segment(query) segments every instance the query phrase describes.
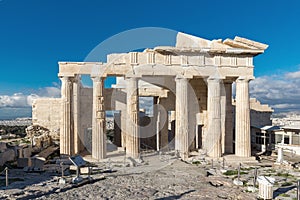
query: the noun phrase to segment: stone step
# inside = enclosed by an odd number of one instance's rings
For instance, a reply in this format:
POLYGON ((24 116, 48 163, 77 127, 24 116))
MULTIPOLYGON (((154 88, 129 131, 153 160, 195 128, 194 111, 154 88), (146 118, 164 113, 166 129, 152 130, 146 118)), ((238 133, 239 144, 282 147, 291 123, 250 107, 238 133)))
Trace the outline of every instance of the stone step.
POLYGON ((245 164, 258 164, 258 162, 255 157, 241 157, 234 155, 225 155, 224 157, 226 164, 240 164, 238 163, 245 164))

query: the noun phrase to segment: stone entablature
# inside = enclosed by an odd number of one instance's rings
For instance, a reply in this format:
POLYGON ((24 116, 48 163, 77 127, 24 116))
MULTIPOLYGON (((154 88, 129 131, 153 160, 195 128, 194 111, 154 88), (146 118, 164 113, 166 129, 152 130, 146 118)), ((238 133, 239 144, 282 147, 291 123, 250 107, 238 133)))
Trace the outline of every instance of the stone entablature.
POLYGON ((171 76, 175 76, 179 74, 183 74, 188 77, 200 76, 207 77, 214 75, 217 69, 220 77, 232 77, 247 76, 253 80, 253 56, 263 53, 268 46, 260 43, 237 37, 233 41, 240 44, 244 48, 238 48, 237 45, 230 46, 227 38, 223 43, 219 40, 211 41, 180 33, 178 33, 176 47, 157 47, 153 49, 147 49, 143 52, 135 52, 111 54, 107 55, 107 63, 93 62, 59 62, 59 76, 72 76, 76 74, 87 74, 100 75, 104 77, 109 76, 128 76, 132 75, 139 76, 153 76, 158 75, 171 76), (160 68, 164 65, 164 69, 160 68))

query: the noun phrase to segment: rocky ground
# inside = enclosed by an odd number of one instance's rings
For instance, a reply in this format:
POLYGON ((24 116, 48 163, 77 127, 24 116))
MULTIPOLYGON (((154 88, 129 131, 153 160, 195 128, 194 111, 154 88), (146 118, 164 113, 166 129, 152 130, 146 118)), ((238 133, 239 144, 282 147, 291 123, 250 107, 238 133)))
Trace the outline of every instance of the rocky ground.
MULTIPOLYGON (((94 180, 93 183, 82 185, 73 185, 68 183, 61 185, 58 183, 59 175, 45 172, 41 174, 25 173, 20 170, 10 172, 10 176, 16 176, 24 179, 24 181, 12 183, 6 190, 3 186, 0 191, 0 199, 171 199, 257 199, 258 191, 250 192, 248 187, 253 185, 253 177, 256 166, 258 169, 258 175, 273 176, 276 180, 273 190, 275 199, 296 199, 296 182, 300 175, 300 171, 296 169, 279 169, 271 167, 273 160, 266 160, 256 165, 242 165, 240 179, 243 183, 243 186, 238 186, 233 184, 233 180, 237 178, 237 166, 223 166, 222 160, 211 163, 211 160, 199 159, 194 159, 189 162, 184 162, 171 155, 158 155, 153 153, 143 156, 144 164, 137 166, 126 166, 128 162, 115 162, 111 160, 100 164, 100 168, 114 170, 110 173, 94 173, 92 176, 94 180)), ((69 181, 74 175, 66 177, 69 181)))

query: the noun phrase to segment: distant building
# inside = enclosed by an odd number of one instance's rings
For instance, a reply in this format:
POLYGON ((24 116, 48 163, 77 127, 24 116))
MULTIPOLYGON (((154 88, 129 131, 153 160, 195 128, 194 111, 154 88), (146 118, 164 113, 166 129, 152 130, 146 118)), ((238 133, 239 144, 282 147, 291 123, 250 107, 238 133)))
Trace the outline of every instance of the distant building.
POLYGON ((283 116, 277 117, 273 117, 272 120, 273 125, 278 126, 292 126, 296 127, 294 126, 300 127, 300 115, 295 114, 291 113, 290 113, 283 116))
MULTIPOLYGON (((279 147, 283 148, 284 150, 292 152, 297 154, 300 155, 300 115, 293 113, 283 114, 285 113, 272 117, 272 125, 274 125, 270 127, 265 130, 257 130, 257 135, 261 135, 262 137, 261 138, 258 136, 257 143, 256 147, 262 151, 267 150, 273 150, 279 147), (264 136, 266 136, 266 140, 264 140, 264 136)), ((263 129, 267 127, 265 127, 260 128, 263 129)))
POLYGON ((300 155, 300 126, 283 126, 276 130, 272 131, 275 136, 275 147, 280 147, 282 148, 298 155, 300 155))
POLYGON ((254 148, 258 151, 264 152, 267 151, 271 151, 275 150, 280 147, 287 151, 300 155, 300 126, 294 126, 296 125, 292 126, 274 126, 252 127, 251 129, 251 133, 252 139, 251 139, 253 147, 254 148))

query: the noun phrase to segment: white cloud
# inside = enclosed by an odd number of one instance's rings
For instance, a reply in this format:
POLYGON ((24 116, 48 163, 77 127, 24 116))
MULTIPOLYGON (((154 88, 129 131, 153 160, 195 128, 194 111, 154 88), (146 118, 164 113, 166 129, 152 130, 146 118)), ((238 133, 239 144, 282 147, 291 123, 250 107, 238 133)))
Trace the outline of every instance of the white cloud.
POLYGON ((10 96, 8 95, 0 95, 0 108, 10 107, 13 108, 18 108, 31 107, 33 100, 37 98, 52 97, 60 97, 60 89, 56 87, 46 87, 40 89, 34 94, 26 95, 22 93, 16 93, 10 96))
POLYGON ((278 109, 286 109, 297 108, 300 106, 297 104, 276 104, 272 106, 273 108, 278 109))
POLYGON ((276 75, 259 77, 254 80, 250 82, 250 93, 251 97, 255 97, 256 98, 263 103, 268 104, 278 112, 283 112, 300 111, 300 71, 295 72, 291 72, 281 75, 276 75))
POLYGON ((154 113, 152 113, 153 105, 153 98, 151 97, 140 97, 139 99, 140 109, 144 109, 147 111, 145 112, 151 115, 154 113))
POLYGON ((27 105, 31 106, 33 102, 34 99, 40 98, 41 97, 35 94, 30 94, 32 95, 28 95, 27 98, 27 105))
POLYGON ((42 97, 51 97, 53 98, 60 97, 61 93, 60 88, 56 87, 46 87, 41 89, 40 89, 37 94, 38 95, 42 97))
POLYGON ((285 77, 288 78, 294 79, 299 78, 300 78, 300 71, 295 71, 297 72, 291 72, 286 74, 285 77))
POLYGON ((26 107, 27 105, 27 100, 26 96, 21 93, 17 93, 11 96, 6 95, 0 96, 0 107, 26 107))

